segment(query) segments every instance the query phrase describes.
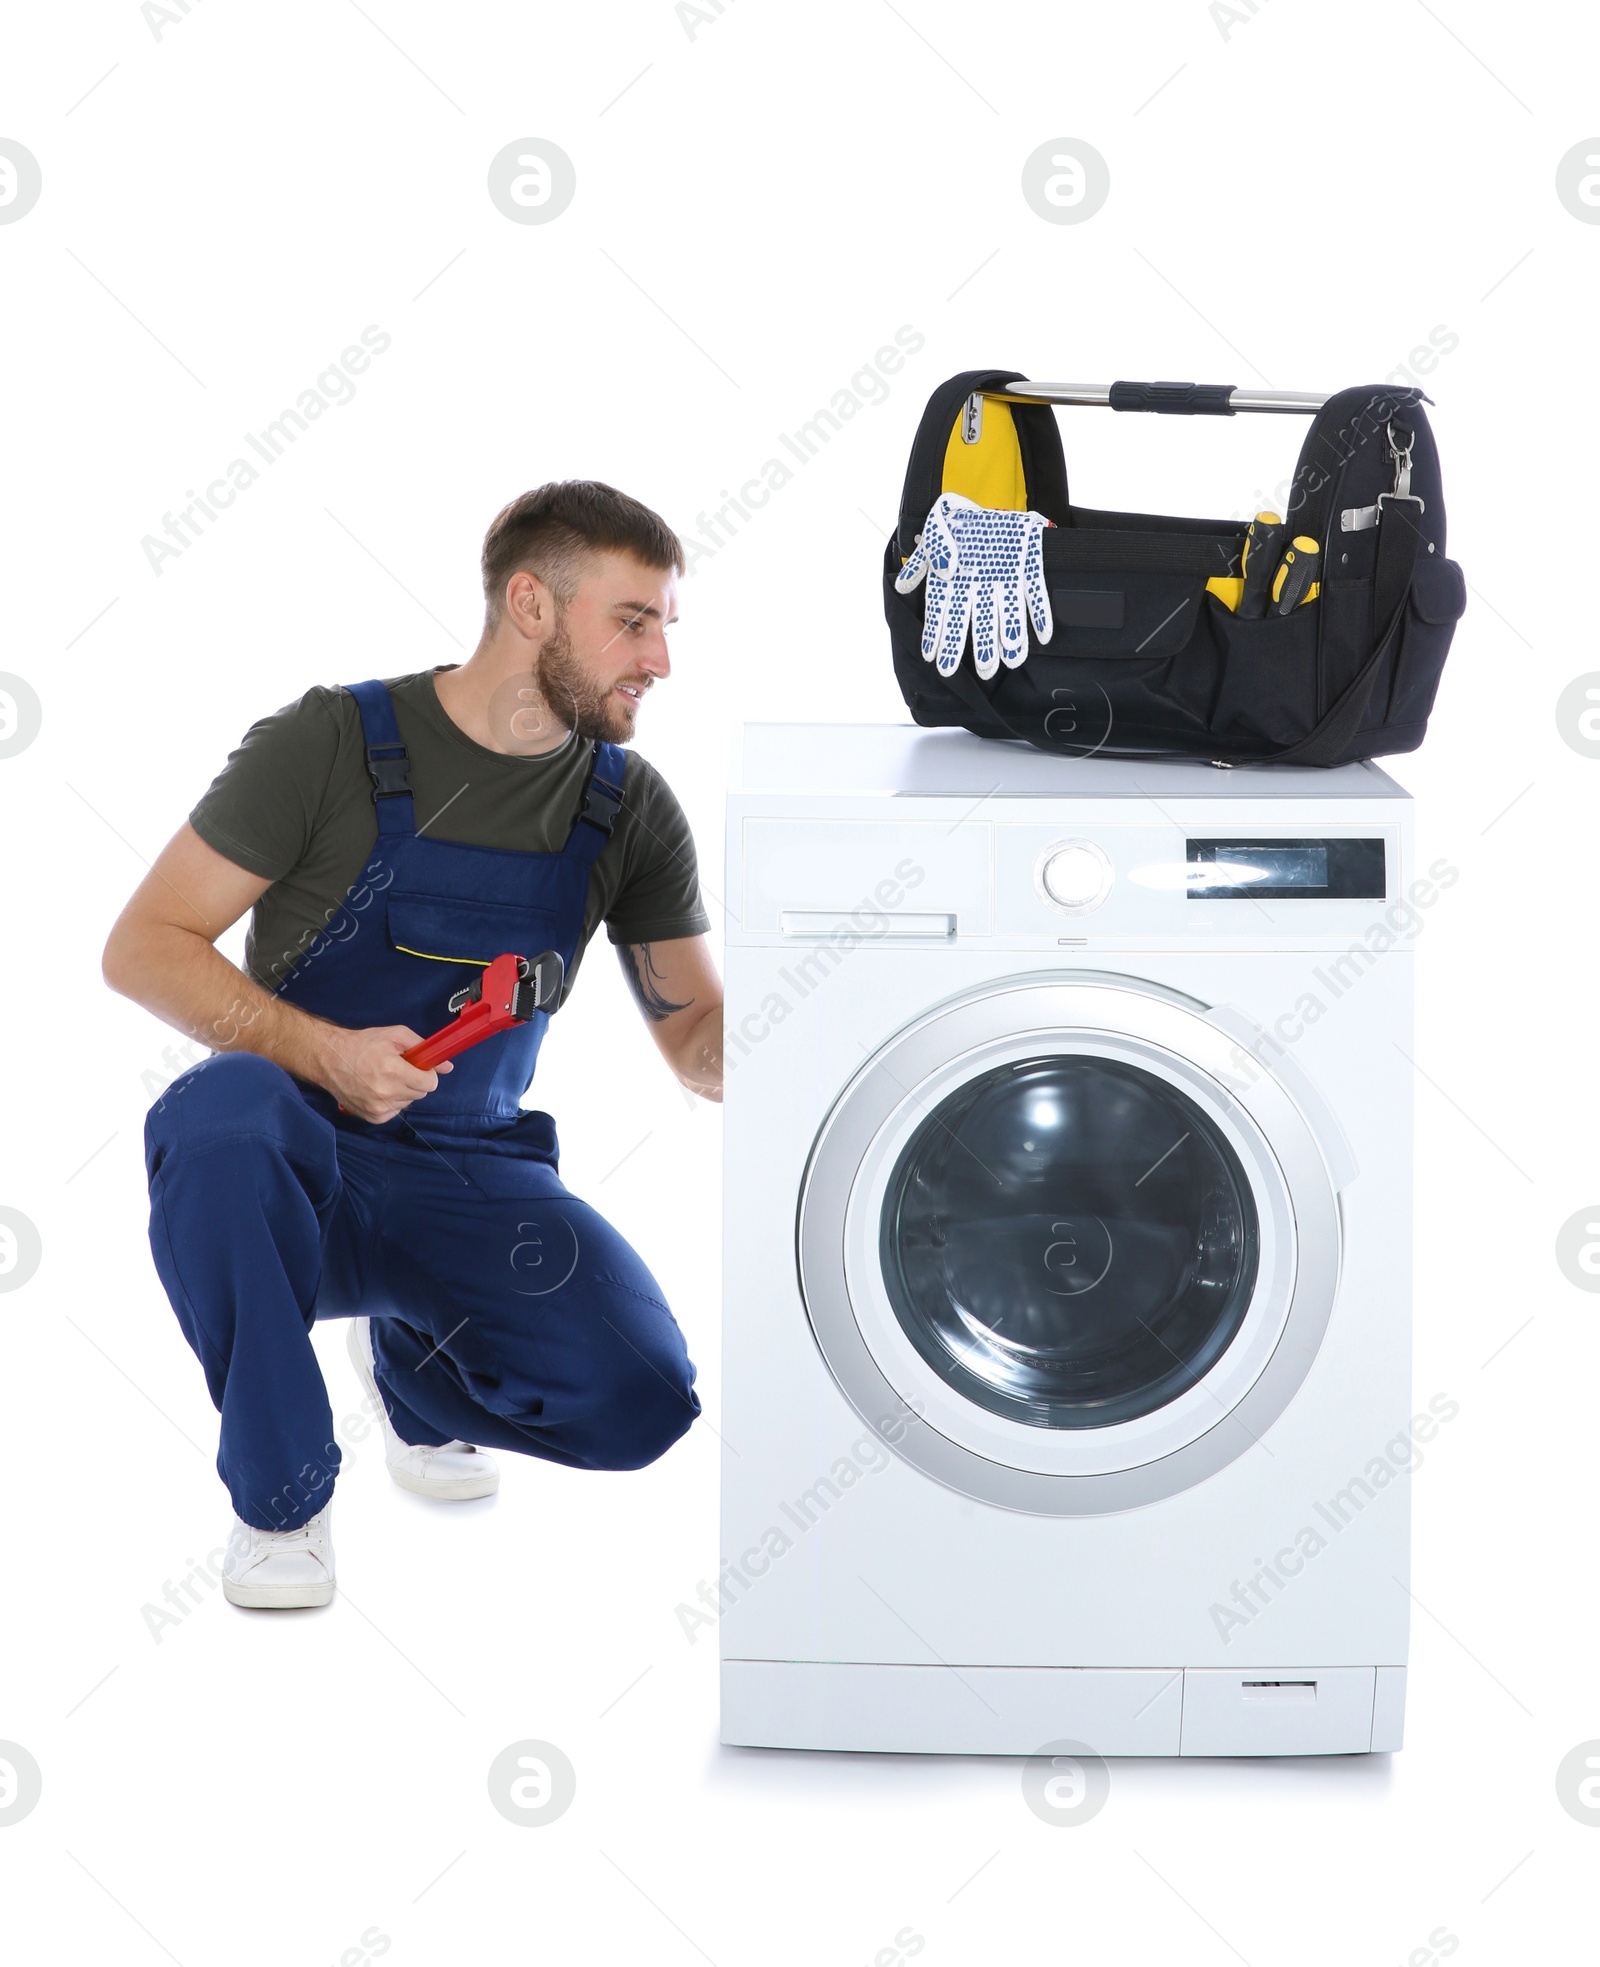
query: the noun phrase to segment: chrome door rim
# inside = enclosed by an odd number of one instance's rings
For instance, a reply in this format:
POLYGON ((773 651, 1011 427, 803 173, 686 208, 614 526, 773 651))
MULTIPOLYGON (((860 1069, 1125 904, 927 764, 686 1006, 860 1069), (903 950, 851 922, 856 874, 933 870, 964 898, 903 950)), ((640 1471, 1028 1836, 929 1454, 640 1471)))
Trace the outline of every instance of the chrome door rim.
POLYGON ((895 1451, 915 1467, 966 1495, 1034 1514, 1095 1514, 1138 1506, 1188 1489, 1246 1452, 1290 1404, 1317 1353, 1337 1291, 1340 1251, 1338 1203, 1313 1128, 1277 1077, 1261 1069, 1224 1084, 1238 1041, 1205 1017, 1205 1007, 1137 979, 1086 974, 1077 979, 1022 977, 998 981, 934 1009, 880 1048, 846 1087, 819 1131, 802 1183, 796 1227, 801 1294, 819 1349, 844 1394, 872 1426, 899 1417, 895 1451), (1225 1127, 1248 1172, 1264 1230, 1270 1225, 1273 1248, 1240 1331, 1209 1373, 1169 1408, 1117 1428, 1078 1431, 1077 1439, 984 1413, 943 1384, 898 1331, 874 1258, 874 1213, 893 1154, 915 1125, 914 1104, 929 1085, 945 1090, 1000 1057, 1020 1057, 1063 1041, 1167 1076, 1225 1127))

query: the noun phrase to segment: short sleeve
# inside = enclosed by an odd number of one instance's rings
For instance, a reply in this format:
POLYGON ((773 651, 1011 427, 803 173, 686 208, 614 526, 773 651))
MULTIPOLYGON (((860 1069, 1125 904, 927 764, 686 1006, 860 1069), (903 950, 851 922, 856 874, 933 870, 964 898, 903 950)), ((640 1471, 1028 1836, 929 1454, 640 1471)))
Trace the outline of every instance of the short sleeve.
POLYGON ((340 732, 336 690, 317 688, 252 725, 189 816, 191 826, 207 844, 236 864, 273 882, 281 879, 306 857, 338 752, 340 732))
POLYGON ((636 754, 631 754, 623 793, 629 828, 623 881, 605 916, 609 940, 617 945, 678 939, 707 933, 711 926, 700 899, 695 847, 688 822, 674 794, 653 767, 636 754))

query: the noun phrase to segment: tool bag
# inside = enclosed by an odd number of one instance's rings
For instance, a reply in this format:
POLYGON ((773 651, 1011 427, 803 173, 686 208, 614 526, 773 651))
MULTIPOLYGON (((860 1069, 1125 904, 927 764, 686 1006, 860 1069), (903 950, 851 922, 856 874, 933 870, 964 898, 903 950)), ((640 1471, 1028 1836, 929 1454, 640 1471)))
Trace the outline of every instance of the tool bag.
POLYGON ((1369 384, 1321 397, 1178 383, 1030 384, 1013 371, 972 371, 953 377, 932 393, 913 444, 899 515, 884 561, 884 598, 898 683, 917 724, 953 726, 1070 755, 1200 757, 1221 764, 1266 761, 1328 767, 1419 746, 1466 592, 1461 568, 1448 558, 1438 459, 1419 389, 1369 384), (1309 535, 1320 549, 1314 598, 1252 620, 1233 610, 1248 522, 1100 511, 1071 504, 1055 402, 1188 415, 1257 410, 1313 412, 1284 509, 1284 536, 1309 535), (901 595, 895 582, 941 493, 956 492, 986 508, 1035 512, 1052 522, 1041 541, 1054 627, 1046 643, 1028 627, 1026 656, 983 681, 969 645, 947 676, 922 654, 926 585, 901 595))

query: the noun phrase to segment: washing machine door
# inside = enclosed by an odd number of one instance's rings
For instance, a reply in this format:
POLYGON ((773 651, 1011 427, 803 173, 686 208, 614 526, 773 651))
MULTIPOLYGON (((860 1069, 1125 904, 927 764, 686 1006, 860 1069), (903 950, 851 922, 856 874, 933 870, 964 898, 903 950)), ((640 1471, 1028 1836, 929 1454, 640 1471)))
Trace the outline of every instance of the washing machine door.
POLYGON ((908 1461, 960 1492, 1022 1511, 1089 1515, 1137 1506, 1188 1488, 1245 1452, 1288 1405, 1315 1357, 1337 1292, 1340 1261, 1338 1190, 1355 1172, 1336 1122, 1301 1073, 1237 1015, 1134 980, 1087 974, 1012 979, 938 1008, 881 1048, 845 1090, 817 1136, 801 1192, 797 1238, 802 1294, 819 1347, 850 1402, 908 1461))

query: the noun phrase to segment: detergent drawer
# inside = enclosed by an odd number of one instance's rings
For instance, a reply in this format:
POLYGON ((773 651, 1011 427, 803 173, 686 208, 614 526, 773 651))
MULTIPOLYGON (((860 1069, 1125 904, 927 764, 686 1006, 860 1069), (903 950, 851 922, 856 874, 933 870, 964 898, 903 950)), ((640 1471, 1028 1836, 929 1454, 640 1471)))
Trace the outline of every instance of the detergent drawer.
POLYGON ((895 933, 896 918, 923 918, 905 926, 916 934, 927 934, 929 917, 939 923, 939 936, 988 932, 990 919, 992 828, 982 821, 952 830, 937 823, 809 820, 804 824, 750 817, 744 821, 741 928, 754 935, 808 934, 826 921, 865 937, 895 933))

